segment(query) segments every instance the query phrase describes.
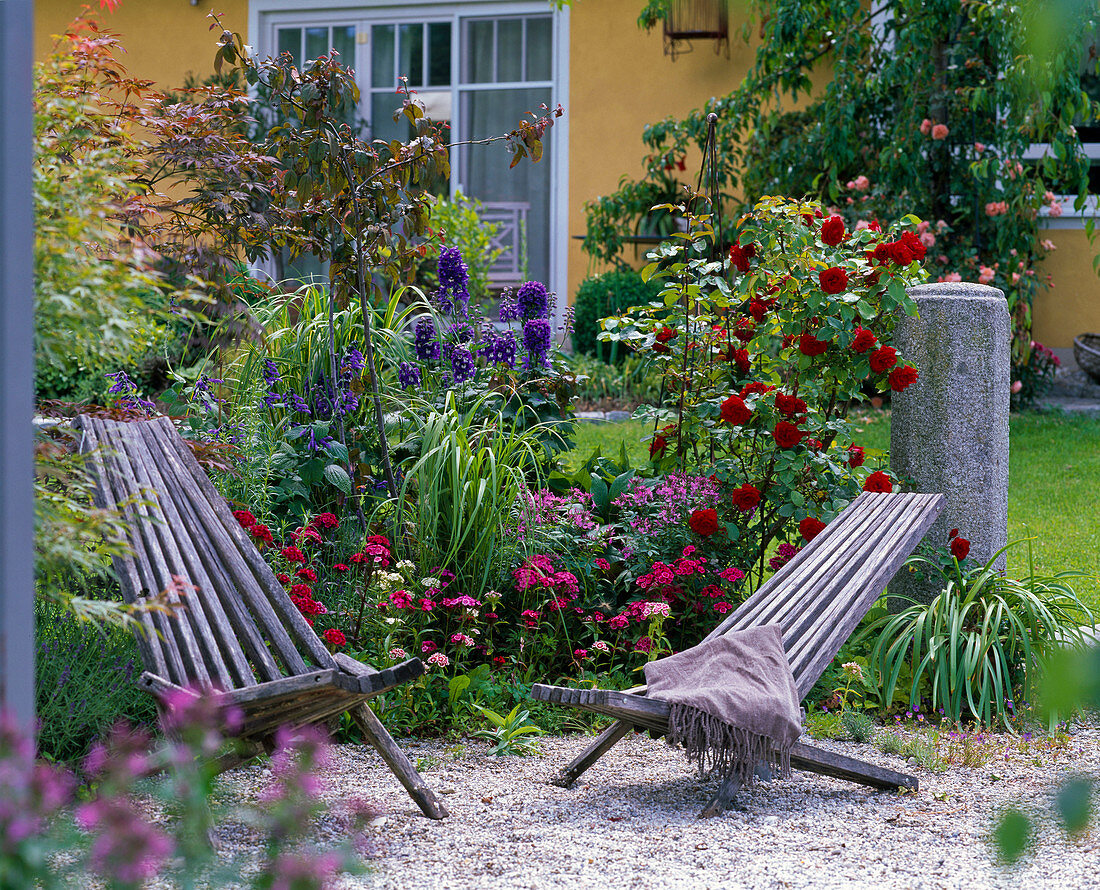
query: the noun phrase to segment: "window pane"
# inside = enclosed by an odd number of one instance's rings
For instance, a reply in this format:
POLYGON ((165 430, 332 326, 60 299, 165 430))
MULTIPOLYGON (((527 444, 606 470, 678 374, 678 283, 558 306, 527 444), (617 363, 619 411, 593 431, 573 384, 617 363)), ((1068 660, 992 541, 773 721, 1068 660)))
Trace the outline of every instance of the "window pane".
POLYGON ((497 82, 506 82, 521 81, 523 77, 523 19, 505 19, 498 22, 497 48, 497 82))
POLYGON ((414 87, 423 85, 423 51, 424 25, 419 24, 403 24, 399 26, 399 56, 398 75, 408 76, 408 85, 414 87))
POLYGON ((449 85, 451 81, 451 26, 449 22, 429 24, 429 34, 428 85, 433 86, 449 85))
MULTIPOLYGON (((550 270, 550 179, 556 129, 547 133, 542 161, 538 164, 524 163, 509 171, 510 153, 504 144, 461 149, 459 168, 461 185, 469 196, 494 205, 493 209, 503 220, 512 219, 509 253, 498 262, 503 265, 511 263, 514 269, 522 269, 525 261, 531 278, 546 281, 550 270)), ((541 103, 549 104, 551 96, 549 88, 531 89, 483 90, 463 92, 460 97, 460 111, 464 138, 479 139, 507 130, 529 109, 537 109, 541 103)))
POLYGON ((526 51, 527 59, 527 80, 551 80, 552 37, 551 19, 547 17, 540 17, 527 19, 526 51))
POLYGON ((301 55, 301 28, 280 28, 277 33, 278 55, 289 52, 294 60, 296 65, 300 63, 301 55))
POLYGON ((395 94, 391 91, 371 94, 371 138, 389 141, 396 139, 406 141, 410 139, 410 125, 406 117, 400 117, 396 123, 393 119, 393 113, 403 104, 402 97, 395 94))
POLYGON ((305 60, 314 60, 330 51, 329 28, 325 27, 313 27, 305 29, 305 60))
POLYGON ((396 86, 394 66, 394 25, 376 25, 372 27, 371 52, 372 86, 392 89, 396 86))
POLYGON ((336 26, 332 28, 332 46, 339 54, 339 61, 344 67, 353 68, 355 64, 356 27, 352 25, 336 26))
POLYGON ((466 82, 475 83, 487 83, 493 81, 494 67, 494 22, 490 20, 477 20, 466 22, 466 40, 461 52, 466 60, 466 82))

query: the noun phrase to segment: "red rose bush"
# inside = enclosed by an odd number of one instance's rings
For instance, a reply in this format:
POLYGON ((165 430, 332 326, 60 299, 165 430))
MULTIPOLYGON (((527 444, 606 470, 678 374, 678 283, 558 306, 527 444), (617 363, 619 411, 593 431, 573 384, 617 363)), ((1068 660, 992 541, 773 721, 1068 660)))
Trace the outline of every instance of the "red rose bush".
POLYGON ((841 216, 823 214, 818 204, 768 197, 740 221, 737 243, 721 252, 712 243, 708 218, 694 218, 688 237, 660 249, 660 260, 643 270, 643 276, 665 279, 661 302, 607 324, 603 339, 627 341, 662 370, 666 403, 638 410, 661 433, 650 453, 654 471, 705 474, 725 493, 718 503, 685 519, 684 540, 701 540, 729 564, 764 570, 773 540, 784 542, 780 563, 821 532, 827 522, 863 490, 890 491, 896 485, 879 456, 853 443, 849 409, 863 400, 865 387, 901 393, 919 376, 890 341, 897 314, 916 312, 905 290, 925 278, 921 265, 926 250, 911 218, 885 232, 879 224, 849 232, 841 216))

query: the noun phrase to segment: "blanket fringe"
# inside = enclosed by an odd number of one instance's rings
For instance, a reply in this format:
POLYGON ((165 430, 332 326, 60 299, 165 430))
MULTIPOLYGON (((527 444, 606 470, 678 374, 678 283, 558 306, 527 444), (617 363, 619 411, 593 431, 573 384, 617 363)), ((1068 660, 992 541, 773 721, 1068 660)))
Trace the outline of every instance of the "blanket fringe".
POLYGON ((745 787, 752 785, 756 764, 765 761, 774 773, 785 778, 790 776, 790 745, 777 745, 772 739, 729 724, 691 705, 672 703, 669 718, 669 731, 666 738, 670 745, 682 745, 690 762, 696 765, 702 778, 708 777, 716 773, 723 779, 737 774, 745 787))

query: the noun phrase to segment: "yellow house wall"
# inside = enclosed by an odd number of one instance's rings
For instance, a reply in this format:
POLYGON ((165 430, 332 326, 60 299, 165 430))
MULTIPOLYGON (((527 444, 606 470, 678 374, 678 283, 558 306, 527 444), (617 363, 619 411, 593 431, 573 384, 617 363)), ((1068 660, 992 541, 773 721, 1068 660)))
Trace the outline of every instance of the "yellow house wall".
POLYGON ((212 73, 218 32, 210 30, 211 21, 207 16, 211 9, 223 13, 222 21, 225 27, 245 35, 247 28, 248 0, 217 0, 216 4, 204 1, 192 7, 187 0, 123 0, 113 13, 90 0, 35 0, 35 57, 40 59, 49 53, 56 35, 63 33, 80 13, 82 6, 88 5, 101 27, 119 33, 125 53, 121 59, 129 74, 136 78, 153 80, 158 87, 166 89, 181 87, 189 72, 201 78, 212 73))
MULTIPOLYGON (((661 29, 645 32, 634 24, 642 4, 636 0, 581 0, 570 7, 569 95, 563 102, 569 117, 568 280, 570 301, 585 276, 604 270, 592 266, 574 236, 586 233, 584 203, 614 191, 623 175, 638 179, 644 174, 646 150, 641 138, 644 126, 670 116, 681 117, 704 104, 710 97, 724 95, 736 88, 751 66, 754 51, 738 37, 744 14, 737 11, 742 4, 731 4, 730 55, 714 53, 714 41, 696 41, 694 51, 680 56, 675 61, 664 55, 661 29)), ((698 158, 689 158, 684 180, 694 183, 698 173, 698 158)), ((624 256, 631 259, 633 248, 627 247, 624 256)))
POLYGON ((1038 271, 1043 275, 1051 274, 1054 287, 1038 297, 1033 306, 1033 335, 1036 340, 1050 347, 1067 348, 1072 346, 1073 337, 1084 332, 1100 332, 1100 279, 1093 270, 1092 261, 1100 246, 1091 244, 1083 229, 1060 229, 1043 231, 1041 236, 1054 242, 1057 248, 1041 265, 1038 271))
MULTIPOLYGON (((671 115, 680 117, 704 104, 709 97, 728 93, 742 80, 752 62, 753 48, 739 40, 740 20, 737 3, 732 3, 730 55, 714 53, 712 41, 701 41, 674 61, 664 54, 660 29, 646 33, 635 26, 639 0, 581 0, 570 7, 569 95, 563 100, 570 120, 567 230, 568 240, 568 294, 570 299, 585 276, 597 271, 574 237, 585 233, 584 203, 614 190, 622 176, 641 177, 646 153, 641 137, 645 125, 671 115)), ((194 7, 184 0, 124 0, 114 14, 89 3, 102 26, 122 34, 123 60, 131 75, 155 81, 161 87, 179 87, 190 72, 203 77, 212 71, 215 39, 207 13, 214 7, 204 0, 194 7)), ((1091 266, 1096 251, 1081 229, 1054 229, 1043 233, 1059 247, 1045 262, 1040 272, 1053 275, 1054 289, 1038 298, 1034 308, 1035 338, 1051 347, 1070 348, 1074 334, 1100 330, 1100 283, 1091 266)), ((39 59, 49 52, 54 36, 64 31, 88 0, 36 0, 34 50, 39 59)), ((244 34, 247 29, 248 0, 217 0, 226 27, 244 34)), ((685 178, 693 181, 698 171, 698 158, 689 158, 685 178)))

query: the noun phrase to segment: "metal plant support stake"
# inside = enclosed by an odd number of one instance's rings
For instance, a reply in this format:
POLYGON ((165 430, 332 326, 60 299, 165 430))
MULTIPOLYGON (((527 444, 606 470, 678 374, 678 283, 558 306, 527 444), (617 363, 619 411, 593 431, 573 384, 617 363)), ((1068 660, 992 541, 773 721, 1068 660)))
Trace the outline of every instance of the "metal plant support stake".
POLYGON ((34 709, 33 464, 33 250, 32 143, 33 139, 31 34, 33 29, 32 0, 0 0, 0 261, 0 412, 0 529, 4 530, 0 553, 0 711, 10 714, 29 731, 33 726, 34 709))

